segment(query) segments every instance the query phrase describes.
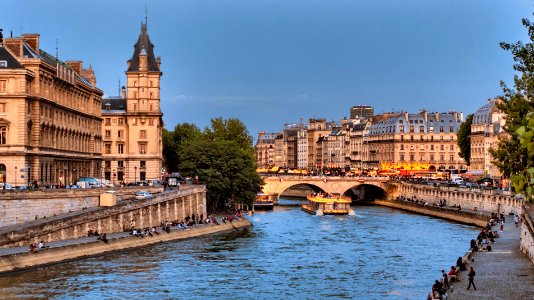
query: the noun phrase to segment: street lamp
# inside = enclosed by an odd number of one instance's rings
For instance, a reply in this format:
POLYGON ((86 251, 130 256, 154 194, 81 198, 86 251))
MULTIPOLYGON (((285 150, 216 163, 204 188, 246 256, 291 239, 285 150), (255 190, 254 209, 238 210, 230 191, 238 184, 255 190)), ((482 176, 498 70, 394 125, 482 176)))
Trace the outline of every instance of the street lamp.
POLYGON ((15 167, 15 186, 17 186, 17 171, 18 167, 16 165, 15 167))
POLYGON ((136 178, 137 166, 134 166, 134 182, 136 182, 136 178))

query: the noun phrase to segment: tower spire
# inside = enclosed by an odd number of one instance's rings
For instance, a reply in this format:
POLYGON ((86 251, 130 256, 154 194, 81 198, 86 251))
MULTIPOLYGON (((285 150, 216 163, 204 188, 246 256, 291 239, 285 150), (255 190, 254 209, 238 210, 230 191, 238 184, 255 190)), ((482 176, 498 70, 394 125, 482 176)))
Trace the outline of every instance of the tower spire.
POLYGON ((147 25, 148 21, 148 17, 147 6, 145 3, 145 25, 147 25))

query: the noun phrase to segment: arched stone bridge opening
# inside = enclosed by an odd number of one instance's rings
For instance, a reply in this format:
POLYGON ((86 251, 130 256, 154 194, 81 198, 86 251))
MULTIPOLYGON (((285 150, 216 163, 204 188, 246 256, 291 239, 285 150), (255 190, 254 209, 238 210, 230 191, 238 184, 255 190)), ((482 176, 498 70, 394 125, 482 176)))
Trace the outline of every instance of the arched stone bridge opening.
POLYGON ((265 184, 262 189, 262 193, 281 195, 287 190, 293 187, 305 185, 310 188, 315 192, 334 193, 350 197, 356 202, 365 201, 371 201, 377 199, 385 199, 388 195, 388 178, 352 177, 311 177, 289 176, 283 176, 281 177, 263 177, 265 184))

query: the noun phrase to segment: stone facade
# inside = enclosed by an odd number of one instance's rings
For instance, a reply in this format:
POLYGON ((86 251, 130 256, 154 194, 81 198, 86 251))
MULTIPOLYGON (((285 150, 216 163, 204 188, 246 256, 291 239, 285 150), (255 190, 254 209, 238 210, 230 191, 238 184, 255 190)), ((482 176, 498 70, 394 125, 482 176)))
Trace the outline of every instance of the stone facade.
POLYGON ((163 125, 160 103, 160 79, 162 75, 160 68, 161 59, 154 56, 153 47, 148 35, 146 24, 141 24, 141 33, 136 44, 132 58, 128 62, 128 68, 126 72, 127 80, 127 86, 122 88, 122 96, 104 99, 102 103, 102 117, 104 122, 102 127, 103 145, 104 169, 103 177, 115 183, 141 181, 149 179, 161 179, 162 165, 162 131, 163 125))
POLYGON ((0 45, 0 182, 7 182, 15 185, 42 184, 74 184, 80 176, 97 176, 101 169, 102 154, 101 119, 101 99, 103 92, 96 87, 96 79, 91 66, 87 69, 83 68, 81 61, 62 61, 39 48, 39 34, 23 34, 22 37, 6 38, 0 45))

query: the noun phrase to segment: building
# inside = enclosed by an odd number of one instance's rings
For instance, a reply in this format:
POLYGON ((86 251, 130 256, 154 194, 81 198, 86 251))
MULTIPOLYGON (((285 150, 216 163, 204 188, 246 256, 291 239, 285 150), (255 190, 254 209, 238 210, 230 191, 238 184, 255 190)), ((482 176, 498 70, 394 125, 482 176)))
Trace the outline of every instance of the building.
POLYGON ((323 168, 322 147, 322 142, 321 138, 327 135, 332 131, 332 127, 330 123, 326 122, 325 117, 320 119, 309 119, 307 127, 307 144, 308 148, 307 153, 308 157, 307 161, 309 170, 317 170, 323 168))
POLYGON ((284 140, 284 144, 286 148, 286 158, 287 162, 285 166, 290 169, 294 169, 298 168, 298 133, 302 130, 303 126, 300 124, 286 124, 283 132, 284 140))
POLYGON ((17 185, 26 184, 75 184, 80 176, 101 176, 102 149, 101 106, 103 92, 96 87, 96 78, 91 67, 84 69, 82 61, 61 61, 57 55, 52 55, 39 48, 40 34, 23 34, 22 37, 0 39, 0 182, 7 182, 17 185))
POLYGON ((414 175, 418 171, 444 171, 457 172, 461 169, 466 169, 465 162, 458 156, 457 132, 463 120, 462 114, 457 112, 437 113, 430 113, 425 110, 415 114, 411 114, 407 112, 380 115, 375 117, 370 128, 367 142, 368 146, 369 158, 365 165, 371 168, 386 170, 396 170, 405 175, 414 175))
POLYGON ((355 119, 360 118, 371 119, 374 115, 374 108, 370 106, 364 105, 358 105, 360 106, 355 106, 351 107, 350 112, 350 119, 355 119))
POLYGON ((345 130, 345 157, 346 165, 350 166, 350 168, 356 170, 361 171, 366 168, 364 165, 364 161, 366 161, 367 148, 368 144, 366 141, 364 144, 364 133, 366 128, 368 129, 371 124, 369 120, 365 122, 357 123, 348 123, 343 126, 345 130))
POLYGON ((307 141, 308 143, 307 132, 307 128, 303 127, 298 131, 297 136, 297 167, 300 169, 307 169, 308 167, 308 146, 307 141))
POLYGON ((496 146, 500 137, 505 134, 503 127, 505 123, 504 113, 499 110, 496 105, 496 104, 503 100, 497 99, 488 99, 487 103, 476 111, 473 117, 470 136, 471 142, 471 157, 470 162, 471 168, 470 172, 480 175, 488 175, 491 177, 500 177, 501 174, 498 168, 492 164, 492 157, 489 151, 489 149, 496 146))
POLYGON ((268 169, 274 167, 275 155, 275 140, 278 133, 267 133, 261 130, 258 134, 257 142, 255 148, 256 163, 260 169, 268 169))
POLYGON ((160 179, 162 167, 162 131, 163 125, 160 103, 160 79, 162 75, 160 68, 161 60, 154 55, 154 47, 149 38, 146 23, 141 23, 141 32, 135 45, 132 57, 128 62, 128 67, 126 72, 127 86, 122 88, 122 96, 103 99, 101 108, 103 121, 102 132, 103 138, 104 178, 115 183, 141 181, 149 179, 160 179))
POLYGON ((326 169, 344 169, 346 165, 345 162, 345 134, 341 127, 335 127, 328 135, 322 136, 319 141, 323 144, 318 148, 322 153, 321 155, 322 159, 321 168, 326 169))

